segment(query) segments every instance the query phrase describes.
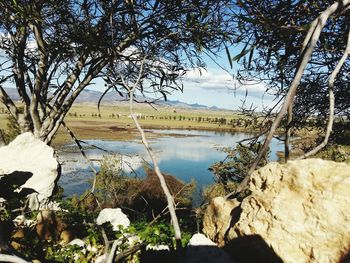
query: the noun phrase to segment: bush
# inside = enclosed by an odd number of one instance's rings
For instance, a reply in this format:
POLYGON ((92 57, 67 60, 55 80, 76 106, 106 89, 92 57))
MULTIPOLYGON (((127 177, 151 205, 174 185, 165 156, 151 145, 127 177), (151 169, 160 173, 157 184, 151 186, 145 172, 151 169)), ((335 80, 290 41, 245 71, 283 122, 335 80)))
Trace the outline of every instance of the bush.
POLYGON ((100 202, 102 206, 108 207, 112 207, 131 206, 133 198, 136 196, 139 191, 141 179, 133 177, 128 176, 124 174, 121 165, 121 161, 118 157, 114 156, 105 156, 102 161, 100 171, 97 177, 96 182, 96 190, 95 194, 97 198, 100 202))
MULTIPOLYGON (((158 178, 154 170, 149 167, 145 166, 144 168, 146 172, 147 177, 141 181, 138 192, 133 199, 133 204, 135 209, 145 212, 150 215, 153 213, 159 213, 167 206, 167 202, 166 197, 162 189, 158 178)), ((188 184, 183 183, 182 181, 173 176, 167 174, 163 174, 165 180, 170 192, 174 198, 175 203, 179 207, 187 208, 190 209, 192 204, 192 195, 195 188, 195 184, 194 181, 188 184)))
POLYGON ((0 135, 3 141, 6 145, 8 144, 18 136, 21 132, 20 133, 20 128, 16 120, 12 115, 8 115, 7 119, 7 123, 6 130, 1 130, 0 128, 0 135))
MULTIPOLYGON (((121 159, 115 156, 105 156, 101 163, 101 168, 96 180, 95 192, 94 195, 100 203, 102 207, 120 207, 128 210, 130 216, 147 215, 148 218, 152 218, 153 216, 162 212, 167 205, 167 201, 162 189, 158 178, 153 169, 145 165, 144 168, 147 176, 143 179, 132 177, 124 173, 121 167, 121 159), (132 215, 129 211, 133 211, 132 215)), ((195 183, 193 182, 186 184, 175 177, 167 174, 163 174, 168 187, 171 193, 174 197, 174 200, 178 207, 190 209, 192 204, 192 195, 195 188, 195 183)), ((94 198, 91 195, 83 200, 79 201, 81 205, 93 211, 98 209, 94 198)))
MULTIPOLYGON (((227 155, 224 161, 217 162, 208 169, 213 172, 216 178, 216 181, 225 184, 229 181, 233 181, 238 183, 242 181, 248 173, 250 165, 257 155, 260 147, 260 143, 247 144, 249 145, 237 144, 236 148, 228 147, 222 149, 227 155)), ((263 157, 259 163, 257 168, 264 166, 268 163, 269 150, 263 157)))
POLYGON ((205 201, 208 201, 216 197, 223 196, 227 195, 227 194, 231 193, 236 189, 238 184, 234 182, 230 181, 226 183, 215 183, 208 186, 204 188, 202 196, 205 201))

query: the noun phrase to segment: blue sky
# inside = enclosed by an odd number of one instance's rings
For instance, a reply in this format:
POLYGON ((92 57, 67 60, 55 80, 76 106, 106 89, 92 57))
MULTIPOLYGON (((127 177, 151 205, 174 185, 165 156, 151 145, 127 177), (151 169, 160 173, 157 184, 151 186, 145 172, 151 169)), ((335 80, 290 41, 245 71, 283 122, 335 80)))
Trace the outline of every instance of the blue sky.
MULTIPOLYGON (((239 109, 246 94, 246 90, 248 91, 247 95, 246 104, 249 107, 252 103, 259 111, 265 107, 274 105, 272 101, 273 97, 264 94, 265 88, 263 84, 252 84, 238 87, 237 83, 233 77, 236 73, 238 67, 237 63, 233 63, 233 69, 230 69, 228 59, 225 52, 222 52, 221 55, 215 58, 216 64, 213 60, 206 56, 203 59, 207 66, 204 70, 191 70, 183 78, 184 92, 174 91, 171 95, 167 96, 169 100, 178 100, 187 103, 192 104, 196 103, 205 105, 234 110, 239 109), (216 63, 220 64, 220 66, 226 68, 226 71, 219 67, 216 63)), ((94 80, 92 85, 89 86, 88 89, 103 91, 104 87, 104 84, 102 80, 94 80)), ((237 48, 230 49, 233 57, 241 51, 237 48)))
MULTIPOLYGON (((226 71, 221 68, 208 57, 203 57, 207 67, 199 71, 198 69, 187 72, 183 79, 184 91, 175 91, 170 95, 167 96, 168 100, 177 100, 191 104, 196 103, 209 106, 214 106, 226 109, 237 110, 241 106, 246 94, 246 90, 249 92, 246 100, 246 106, 250 107, 251 104, 259 110, 273 105, 273 97, 264 94, 265 88, 263 84, 258 84, 254 83, 249 85, 241 86, 237 84, 238 82, 234 80, 233 75, 235 75, 238 67, 237 63, 233 65, 233 69, 230 69, 229 63, 225 51, 221 56, 216 58, 216 62, 222 67, 226 68, 226 71)), ((95 80, 96 84, 88 87, 90 89, 102 91, 103 83, 104 82, 95 80)), ((241 50, 232 50, 232 56, 238 54, 241 50)))
MULTIPOLYGON (((242 86, 234 78, 235 75, 239 66, 237 63, 233 63, 233 67, 231 70, 225 50, 215 58, 215 62, 207 56, 202 57, 207 67, 203 70, 193 70, 187 73, 184 77, 184 89, 183 94, 179 91, 174 92, 171 96, 167 96, 169 100, 177 100, 191 104, 195 103, 227 109, 236 110, 240 107, 247 93, 246 106, 250 107, 251 105, 258 110, 262 110, 263 108, 270 107, 274 105, 273 101, 274 97, 270 96, 264 92, 266 88, 263 83, 257 84, 257 82, 242 86)), ((231 58, 238 54, 241 50, 241 48, 231 48, 231 58)))
POLYGON ((208 66, 206 70, 202 71, 201 75, 196 71, 189 72, 184 78, 184 93, 176 92, 169 96, 169 99, 174 100, 179 100, 188 103, 197 103, 209 106, 215 106, 228 109, 237 109, 241 106, 247 92, 246 104, 248 105, 252 104, 257 108, 261 109, 265 106, 271 105, 272 97, 267 96, 264 92, 265 88, 263 84, 254 84, 242 86, 237 84, 239 83, 233 79, 233 75, 236 72, 232 69, 230 74, 221 69, 216 66, 208 66))
MULTIPOLYGON (((237 81, 235 81, 233 76, 236 75, 236 72, 239 65, 236 63, 233 64, 233 69, 230 69, 228 59, 225 52, 222 52, 220 56, 216 58, 216 62, 215 64, 211 58, 204 57, 207 67, 200 75, 198 70, 189 72, 185 77, 183 93, 177 92, 170 96, 170 99, 174 100, 178 100, 189 103, 197 103, 209 106, 216 106, 222 108, 237 110, 241 105, 248 90, 246 104, 250 106, 252 104, 259 109, 267 106, 271 106, 273 97, 264 94, 265 89, 264 84, 253 83, 245 86, 239 85, 237 81), (227 70, 226 71, 219 67, 216 63, 227 70)), ((239 49, 236 48, 231 50, 233 56, 239 53, 239 49)))

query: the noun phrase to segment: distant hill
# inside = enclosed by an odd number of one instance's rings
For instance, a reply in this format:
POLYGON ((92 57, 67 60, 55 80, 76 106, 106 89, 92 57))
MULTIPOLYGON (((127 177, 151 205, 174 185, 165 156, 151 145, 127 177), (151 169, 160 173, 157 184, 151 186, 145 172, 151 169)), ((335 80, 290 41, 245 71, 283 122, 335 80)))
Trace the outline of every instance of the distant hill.
MULTIPOLYGON (((215 106, 211 107, 204 105, 196 103, 190 104, 176 100, 172 100, 164 101, 163 100, 158 102, 155 104, 162 106, 169 106, 179 108, 200 109, 217 110, 221 109, 215 106)), ((103 93, 103 92, 93 90, 85 89, 80 94, 74 103, 95 103, 97 104, 99 100, 103 93)), ((126 96, 122 96, 116 92, 111 91, 104 95, 101 103, 106 104, 123 101, 127 100, 126 96)), ((12 88, 5 88, 5 90, 14 101, 19 100, 20 98, 16 90, 12 88)), ((141 102, 148 100, 140 96, 135 99, 141 102)), ((149 98, 148 101, 152 101, 149 98)))

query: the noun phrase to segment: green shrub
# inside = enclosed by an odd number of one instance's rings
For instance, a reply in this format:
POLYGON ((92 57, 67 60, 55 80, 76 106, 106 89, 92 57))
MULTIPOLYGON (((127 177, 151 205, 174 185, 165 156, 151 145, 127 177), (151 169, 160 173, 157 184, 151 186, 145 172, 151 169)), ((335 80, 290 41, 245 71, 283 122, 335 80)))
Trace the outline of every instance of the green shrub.
POLYGON ((231 193, 236 189, 238 184, 234 182, 230 181, 226 183, 215 183, 208 186, 204 188, 203 193, 202 195, 204 200, 210 200, 216 197, 223 196, 227 195, 227 194, 231 193))
POLYGON ((7 120, 6 130, 1 130, 0 128, 0 135, 2 139, 6 145, 10 143, 13 140, 21 133, 20 128, 16 120, 12 115, 8 115, 7 120))
MULTIPOLYGON (((224 161, 217 162, 208 169, 213 172, 216 178, 216 181, 225 184, 229 181, 240 182, 243 180, 248 173, 250 165, 257 155, 260 147, 260 143, 255 143, 253 144, 244 145, 239 143, 236 148, 230 147, 226 147, 221 150, 227 154, 227 156, 224 161)), ((269 151, 263 156, 257 167, 258 168, 263 166, 268 163, 268 159, 269 151)))
POLYGON ((132 198, 138 193, 141 182, 139 178, 128 176, 124 174, 121 168, 121 159, 115 156, 106 156, 102 159, 100 171, 96 179, 95 195, 99 201, 103 206, 110 207, 131 206, 132 198))

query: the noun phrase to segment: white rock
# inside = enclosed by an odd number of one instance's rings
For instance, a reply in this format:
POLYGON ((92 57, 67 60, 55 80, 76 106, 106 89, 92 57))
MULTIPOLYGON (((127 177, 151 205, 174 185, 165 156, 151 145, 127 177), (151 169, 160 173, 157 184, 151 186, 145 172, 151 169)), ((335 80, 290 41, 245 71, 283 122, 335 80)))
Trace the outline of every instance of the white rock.
POLYGON ((103 255, 99 256, 95 259, 95 263, 105 263, 107 259, 106 255, 104 253, 103 255))
POLYGON ((120 208, 106 208, 102 210, 101 211, 98 216, 96 222, 99 226, 107 222, 109 222, 112 224, 113 228, 114 231, 118 231, 120 225, 124 227, 122 228, 126 228, 130 225, 130 221, 126 215, 124 214, 120 208))
POLYGON ((169 246, 165 245, 151 245, 149 243, 146 247, 146 250, 151 250, 160 251, 165 250, 170 251, 170 250, 169 246))
POLYGON ((129 246, 131 246, 135 244, 140 243, 142 242, 139 236, 137 235, 131 235, 127 236, 127 242, 129 246))
POLYGON ((26 181, 20 188, 29 188, 34 189, 37 193, 31 195, 29 206, 32 209, 39 209, 38 205, 44 204, 52 194, 56 182, 59 176, 59 164, 54 156, 54 150, 43 142, 37 139, 35 139, 32 133, 23 133, 8 145, 0 148, 0 174, 10 174, 16 171, 30 172, 34 175, 26 181))
POLYGON ((24 215, 20 215, 16 217, 13 221, 15 225, 15 226, 20 227, 32 227, 36 225, 36 223, 34 220, 26 219, 24 215))
POLYGON ((76 245, 80 247, 85 247, 85 242, 83 240, 79 239, 75 239, 73 240, 66 245, 76 245))
POLYGON ((200 233, 196 233, 198 234, 194 234, 189 241, 188 246, 217 246, 216 243, 215 243, 208 238, 204 235, 200 233))
POLYGON ((192 236, 186 249, 185 258, 184 256, 183 262, 186 263, 205 262, 209 262, 232 263, 233 262, 230 256, 222 249, 217 246, 214 242, 209 239, 203 234, 197 233, 192 236))

